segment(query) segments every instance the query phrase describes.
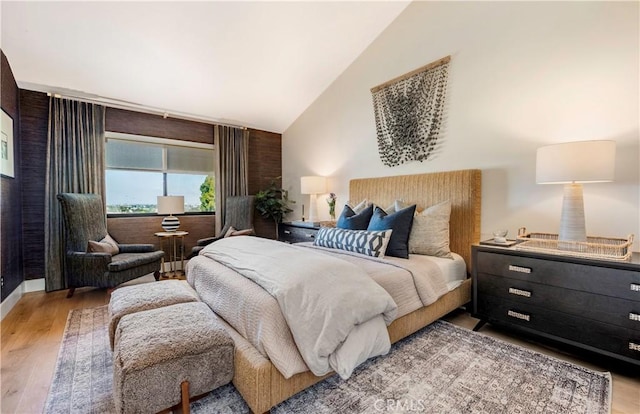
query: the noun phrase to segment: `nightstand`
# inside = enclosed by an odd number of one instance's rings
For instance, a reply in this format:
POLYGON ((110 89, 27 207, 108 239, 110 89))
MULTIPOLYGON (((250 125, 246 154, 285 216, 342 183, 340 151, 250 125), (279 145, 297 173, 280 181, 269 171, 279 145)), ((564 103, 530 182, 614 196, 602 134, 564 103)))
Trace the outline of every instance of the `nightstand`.
POLYGON ((572 345, 640 366, 640 253, 634 253, 631 261, 625 262, 585 259, 486 246, 473 246, 473 316, 481 320, 474 330, 479 329, 485 322, 500 325, 572 345))
POLYGON ((278 229, 278 240, 289 243, 308 242, 313 242, 320 228, 319 226, 310 227, 296 224, 289 222, 284 222, 279 224, 278 229))

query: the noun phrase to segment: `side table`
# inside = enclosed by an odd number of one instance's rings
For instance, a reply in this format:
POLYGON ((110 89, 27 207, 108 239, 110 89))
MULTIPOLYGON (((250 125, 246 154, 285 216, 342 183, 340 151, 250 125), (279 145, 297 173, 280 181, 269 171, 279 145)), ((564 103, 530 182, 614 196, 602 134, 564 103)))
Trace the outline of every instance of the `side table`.
POLYGON ((289 222, 284 222, 279 224, 278 229, 278 240, 288 243, 308 242, 314 240, 320 228, 321 227, 312 227, 300 225, 289 222))
POLYGON ((184 270, 184 256, 183 252, 184 248, 184 237, 190 233, 183 231, 174 231, 170 232, 158 232, 153 234, 160 239, 160 249, 164 251, 168 254, 169 258, 170 272, 165 272, 165 261, 163 256, 162 263, 162 272, 161 274, 162 278, 169 278, 184 279, 185 275, 184 270), (181 269, 179 272, 177 268, 178 252, 177 241, 180 238, 180 253, 181 269), (167 250, 165 249, 164 244, 165 239, 167 242, 167 250))

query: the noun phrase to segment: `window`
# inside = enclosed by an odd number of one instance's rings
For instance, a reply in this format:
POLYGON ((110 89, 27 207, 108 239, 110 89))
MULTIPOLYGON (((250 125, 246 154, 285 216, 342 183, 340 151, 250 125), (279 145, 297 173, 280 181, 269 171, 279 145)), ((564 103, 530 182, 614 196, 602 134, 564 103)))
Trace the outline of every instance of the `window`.
POLYGON ((157 209, 157 195, 183 195, 185 200, 185 213, 194 212, 214 212, 214 186, 213 182, 214 154, 212 145, 157 138, 133 136, 123 134, 107 133, 106 150, 106 194, 107 214, 155 213, 157 209))

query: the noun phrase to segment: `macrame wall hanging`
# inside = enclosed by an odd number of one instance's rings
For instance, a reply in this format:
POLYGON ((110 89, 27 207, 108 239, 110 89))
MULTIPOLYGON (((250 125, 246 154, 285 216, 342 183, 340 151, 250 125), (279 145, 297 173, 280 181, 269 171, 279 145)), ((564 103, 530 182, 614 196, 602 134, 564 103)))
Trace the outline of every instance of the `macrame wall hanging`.
POLYGON ((450 56, 443 58, 371 89, 373 100, 377 133, 378 148, 381 160, 386 166, 396 166, 403 163, 416 160, 421 162, 428 159, 436 145, 440 130, 445 102, 450 56))

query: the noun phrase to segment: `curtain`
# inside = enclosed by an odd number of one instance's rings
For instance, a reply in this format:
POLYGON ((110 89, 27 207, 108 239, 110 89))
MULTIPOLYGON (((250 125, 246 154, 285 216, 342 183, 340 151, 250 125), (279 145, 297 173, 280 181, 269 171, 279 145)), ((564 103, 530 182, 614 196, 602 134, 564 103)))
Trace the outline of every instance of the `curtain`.
POLYGON ((242 128, 235 128, 226 126, 214 125, 214 142, 216 161, 215 181, 216 227, 216 235, 220 234, 225 215, 225 210, 226 198, 229 196, 239 196, 248 195, 248 178, 247 174, 248 166, 248 149, 249 131, 242 128))
POLYGON ((105 153, 104 149, 105 135, 105 110, 103 106, 70 100, 50 97, 49 112, 45 201, 45 277, 46 292, 67 288, 64 274, 64 225, 59 204, 56 197, 58 193, 66 192, 79 193, 98 193, 104 197, 105 153))

